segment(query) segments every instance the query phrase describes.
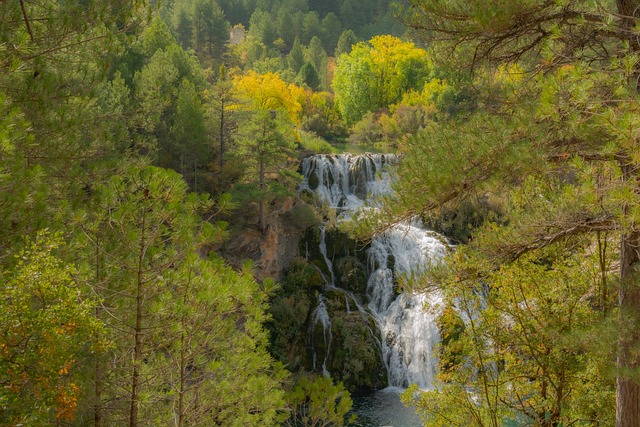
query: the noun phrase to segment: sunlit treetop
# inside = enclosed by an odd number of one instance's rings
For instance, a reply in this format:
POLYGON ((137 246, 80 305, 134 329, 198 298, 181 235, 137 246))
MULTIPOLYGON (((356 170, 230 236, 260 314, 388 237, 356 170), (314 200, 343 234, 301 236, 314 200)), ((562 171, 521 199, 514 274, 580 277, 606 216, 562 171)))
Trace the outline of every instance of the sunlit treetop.
POLYGON ((304 89, 294 84, 288 84, 283 81, 277 73, 258 74, 250 70, 246 75, 236 76, 233 80, 233 86, 239 98, 246 102, 238 107, 241 109, 251 109, 263 111, 274 110, 287 110, 292 121, 298 122, 302 111, 302 104, 306 96, 304 89))

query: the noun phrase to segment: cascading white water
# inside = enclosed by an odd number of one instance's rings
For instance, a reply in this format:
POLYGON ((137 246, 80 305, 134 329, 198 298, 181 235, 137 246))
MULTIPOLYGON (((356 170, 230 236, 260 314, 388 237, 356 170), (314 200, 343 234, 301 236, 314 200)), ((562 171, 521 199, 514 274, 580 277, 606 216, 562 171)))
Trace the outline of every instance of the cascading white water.
POLYGON ((302 162, 303 180, 299 188, 300 191, 312 191, 322 203, 326 204, 331 208, 336 208, 347 212, 355 210, 364 206, 367 199, 389 192, 390 188, 388 176, 384 176, 380 179, 376 179, 376 174, 384 172, 386 164, 394 163, 396 159, 395 155, 381 154, 369 154, 359 155, 343 154, 341 155, 318 155, 305 158, 302 162))
POLYGON ((446 247, 434 233, 425 230, 418 222, 397 225, 373 239, 368 254, 370 274, 367 285, 368 306, 378 321, 382 335, 382 349, 384 361, 388 371, 389 386, 407 387, 411 384, 416 384, 421 388, 431 387, 435 375, 436 365, 433 349, 440 337, 432 314, 425 312, 425 305, 437 306, 441 299, 435 292, 427 296, 422 294, 412 295, 405 293, 397 295, 395 291, 395 280, 400 276, 409 277, 418 273, 433 262, 437 262, 445 255, 446 247))
MULTIPOLYGON (((312 335, 316 332, 316 327, 319 323, 322 328, 324 350, 323 348, 322 371, 325 376, 330 376, 326 363, 327 361, 327 356, 330 352, 332 342, 331 321, 322 295, 319 295, 318 300, 318 304, 312 315, 312 321, 311 325, 312 331, 312 335)), ((318 357, 318 353, 315 348, 312 348, 313 358, 313 368, 317 370, 318 357)), ((312 337, 312 343, 316 341, 312 337)))
POLYGON ((330 287, 335 287, 335 276, 332 261, 328 258, 326 244, 326 228, 321 226, 320 233, 320 242, 319 247, 320 251, 323 256, 325 262, 331 275, 330 287))
MULTIPOLYGON (((433 349, 439 338, 434 316, 423 309, 426 303, 437 304, 438 296, 398 294, 396 290, 397 277, 408 277, 425 269, 430 263, 440 261, 447 248, 434 232, 425 230, 418 221, 393 226, 384 233, 374 238, 368 251, 369 275, 367 285, 368 309, 375 318, 382 334, 382 355, 388 371, 388 386, 405 387, 415 383, 421 388, 431 387, 435 371, 435 357, 433 349)), ((389 174, 384 172, 387 165, 395 163, 396 159, 394 155, 376 154, 355 155, 345 154, 341 155, 319 155, 306 158, 302 163, 304 179, 299 191, 312 191, 319 201, 329 207, 341 210, 343 220, 348 220, 350 213, 368 205, 373 198, 391 192, 389 174)), ((321 231, 321 250, 328 268, 332 271, 332 264, 326 255, 324 227, 321 231)), ((323 302, 321 299, 315 312, 322 311, 323 302)))

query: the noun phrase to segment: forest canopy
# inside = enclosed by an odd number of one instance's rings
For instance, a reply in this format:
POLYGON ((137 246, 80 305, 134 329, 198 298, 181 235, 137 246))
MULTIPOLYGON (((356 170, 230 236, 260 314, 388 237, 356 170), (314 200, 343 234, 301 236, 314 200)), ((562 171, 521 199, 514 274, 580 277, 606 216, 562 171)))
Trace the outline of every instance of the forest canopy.
MULTIPOLYGON (((362 213, 342 228, 367 244, 372 235, 416 217, 455 243, 443 264, 405 282, 396 291, 430 292, 437 286, 445 304, 437 320, 440 333, 438 388, 424 392, 411 387, 404 397, 428 426, 577 425, 640 426, 640 267, 638 109, 640 1, 609 1, 321 0, 119 0, 115 1, 9 0, 0 3, 0 424, 7 425, 344 425, 352 402, 345 384, 325 376, 290 349, 305 347, 311 307, 324 280, 316 264, 292 256, 285 276, 267 270, 257 254, 280 233, 270 222, 280 217, 298 238, 323 220, 338 222, 336 209, 317 208, 299 192, 301 159, 311 153, 332 153, 344 142, 397 150, 393 189, 376 213, 362 213), (241 261, 233 250, 248 240, 247 248, 241 261)), ((340 338, 363 358, 335 374, 375 389, 384 380, 365 371, 384 362, 346 332, 340 338)))

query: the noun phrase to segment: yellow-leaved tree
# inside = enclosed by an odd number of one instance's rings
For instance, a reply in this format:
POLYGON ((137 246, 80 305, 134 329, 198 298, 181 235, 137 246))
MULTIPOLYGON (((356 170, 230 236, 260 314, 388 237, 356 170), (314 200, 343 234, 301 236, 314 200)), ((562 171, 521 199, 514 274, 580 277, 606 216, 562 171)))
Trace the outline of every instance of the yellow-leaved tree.
POLYGON ((243 101, 238 108, 247 110, 266 111, 287 111, 289 118, 293 123, 299 122, 303 103, 306 95, 304 89, 294 84, 288 84, 283 81, 277 73, 258 74, 250 70, 246 75, 238 76, 233 80, 234 89, 238 97, 243 101))
POLYGON ((350 53, 341 55, 338 59, 335 71, 333 86, 336 96, 337 107, 347 124, 352 124, 358 121, 368 112, 375 111, 400 101, 404 93, 413 90, 421 90, 423 85, 427 80, 431 72, 431 61, 427 52, 410 42, 406 42, 392 36, 386 35, 372 38, 368 43, 362 42, 355 45, 350 53))

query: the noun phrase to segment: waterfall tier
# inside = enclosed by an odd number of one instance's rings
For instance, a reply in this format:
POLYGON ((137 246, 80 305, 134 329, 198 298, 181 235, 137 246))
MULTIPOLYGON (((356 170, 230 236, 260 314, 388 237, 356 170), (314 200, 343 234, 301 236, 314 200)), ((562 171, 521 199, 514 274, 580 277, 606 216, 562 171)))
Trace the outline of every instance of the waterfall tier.
POLYGON ((301 167, 304 179, 299 188, 301 192, 308 191, 316 195, 318 200, 329 207, 348 211, 352 211, 365 205, 366 201, 378 196, 390 193, 390 182, 386 167, 396 162, 396 156, 389 154, 367 154, 359 155, 343 154, 341 155, 317 155, 305 158, 302 162, 301 167))

